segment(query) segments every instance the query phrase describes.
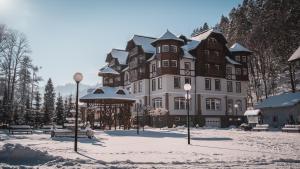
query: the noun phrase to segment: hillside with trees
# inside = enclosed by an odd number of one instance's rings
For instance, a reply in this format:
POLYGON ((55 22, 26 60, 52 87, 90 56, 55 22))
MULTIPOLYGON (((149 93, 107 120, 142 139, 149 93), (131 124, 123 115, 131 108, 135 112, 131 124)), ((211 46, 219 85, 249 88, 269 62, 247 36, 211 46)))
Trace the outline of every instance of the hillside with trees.
MULTIPOLYGON (((216 25, 214 27, 222 32, 228 41, 228 47, 237 42, 245 46, 253 52, 248 64, 250 81, 248 93, 249 99, 251 103, 255 102, 276 94, 288 91, 292 91, 295 92, 296 86, 299 82, 295 80, 295 66, 289 64, 287 60, 300 45, 300 1, 296 0, 244 0, 242 4, 232 9, 228 16, 221 16, 220 22, 216 25)), ((194 29, 193 34, 196 33, 194 29)))

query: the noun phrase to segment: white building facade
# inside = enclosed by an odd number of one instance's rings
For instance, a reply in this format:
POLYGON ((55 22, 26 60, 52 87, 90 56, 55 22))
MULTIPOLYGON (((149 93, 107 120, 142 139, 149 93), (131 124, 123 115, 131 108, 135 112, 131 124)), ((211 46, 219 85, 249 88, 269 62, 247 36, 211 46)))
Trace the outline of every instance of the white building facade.
POLYGON ((237 124, 242 122, 243 114, 247 108, 247 100, 248 76, 247 61, 252 52, 236 42, 230 49, 226 45, 227 41, 221 33, 215 30, 211 29, 189 39, 184 36, 178 37, 168 31, 159 38, 155 38, 136 35, 128 42, 125 50, 119 50, 113 49, 108 55, 106 61, 111 68, 113 68, 120 73, 120 77, 113 79, 106 79, 104 76, 103 85, 118 86, 128 90, 137 100, 136 104, 131 108, 134 116, 136 111, 143 112, 144 124, 156 126, 161 126, 186 125, 187 108, 185 97, 186 93, 183 88, 184 84, 189 83, 192 87, 191 91, 190 110, 192 125, 222 127, 226 127, 233 124, 237 124), (165 108, 167 113, 158 117, 152 117, 144 111, 138 107, 150 109, 165 108))

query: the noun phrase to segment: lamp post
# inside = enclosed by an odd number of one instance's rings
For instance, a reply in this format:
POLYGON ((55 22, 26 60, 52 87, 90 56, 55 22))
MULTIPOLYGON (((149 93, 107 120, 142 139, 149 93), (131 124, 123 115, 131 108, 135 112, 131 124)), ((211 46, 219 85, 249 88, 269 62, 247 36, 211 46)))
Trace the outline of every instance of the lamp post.
POLYGON ((236 112, 236 118, 234 118, 236 122, 236 126, 237 124, 237 116, 238 104, 236 104, 234 105, 236 112))
POLYGON ((142 104, 138 103, 137 106, 137 133, 139 136, 139 117, 140 105, 142 104))
POLYGON ((77 152, 77 141, 78 125, 78 94, 79 84, 81 80, 82 82, 83 76, 81 73, 78 72, 74 74, 73 78, 76 83, 76 107, 75 122, 75 136, 74 151, 77 152))
POLYGON ((191 95, 189 93, 191 89, 191 85, 187 83, 187 84, 184 85, 184 90, 186 91, 185 100, 186 98, 187 114, 187 119, 188 135, 188 144, 190 144, 190 127, 189 120, 190 122, 189 111, 189 100, 191 99, 191 95))

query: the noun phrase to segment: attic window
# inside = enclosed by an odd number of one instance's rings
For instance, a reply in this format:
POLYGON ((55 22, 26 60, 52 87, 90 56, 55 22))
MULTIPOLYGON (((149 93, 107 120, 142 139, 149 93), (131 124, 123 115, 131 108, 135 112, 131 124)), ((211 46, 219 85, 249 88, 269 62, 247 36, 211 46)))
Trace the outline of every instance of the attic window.
POLYGON ((105 92, 101 89, 96 89, 94 93, 95 94, 103 94, 105 92))
POLYGON ((125 95, 125 92, 122 90, 118 90, 116 93, 116 94, 125 95))

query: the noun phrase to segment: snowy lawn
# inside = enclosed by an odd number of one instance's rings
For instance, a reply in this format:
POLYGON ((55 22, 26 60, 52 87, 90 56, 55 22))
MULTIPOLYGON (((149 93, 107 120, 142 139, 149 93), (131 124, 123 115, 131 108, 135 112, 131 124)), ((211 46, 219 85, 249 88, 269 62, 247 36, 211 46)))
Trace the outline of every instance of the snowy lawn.
POLYGON ((266 132, 247 132, 234 129, 191 129, 191 145, 187 145, 186 133, 185 129, 168 130, 152 129, 146 129, 146 131, 141 131, 139 136, 136 135, 136 130, 125 131, 121 130, 113 131, 96 131, 94 139, 80 138, 78 146, 78 154, 73 151, 73 138, 50 138, 50 134, 43 134, 36 131, 31 135, 7 135, 7 131, 0 130, 0 167, 12 167, 17 166, 47 168, 135 168, 240 168, 300 168, 300 133, 266 132))

